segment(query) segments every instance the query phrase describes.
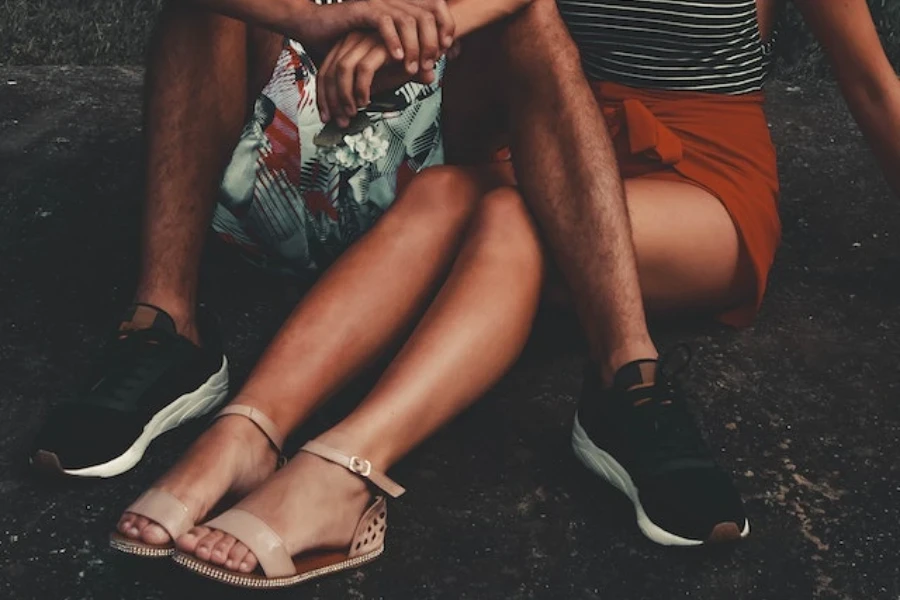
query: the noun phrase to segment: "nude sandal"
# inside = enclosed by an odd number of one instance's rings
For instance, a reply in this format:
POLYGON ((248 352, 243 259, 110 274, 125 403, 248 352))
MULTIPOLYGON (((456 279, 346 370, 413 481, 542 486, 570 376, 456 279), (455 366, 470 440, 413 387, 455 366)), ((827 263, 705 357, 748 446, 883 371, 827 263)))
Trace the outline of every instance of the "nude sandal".
MULTIPOLYGON (((169 534, 171 541, 166 544, 156 545, 129 538, 116 531, 110 534, 110 547, 123 553, 148 558, 163 558, 171 556, 175 551, 174 540, 189 531, 195 524, 190 517, 188 507, 172 494, 159 488, 150 488, 124 511, 145 517, 159 525, 169 534)), ((245 417, 254 423, 268 439, 279 456, 277 469, 287 462, 281 451, 284 439, 273 422, 262 412, 249 406, 236 404, 227 406, 216 415, 213 420, 229 415, 239 415, 245 417)))
MULTIPOLYGON (((216 529, 232 536, 247 546, 255 555, 259 563, 258 571, 248 574, 232 571, 178 551, 173 556, 176 563, 204 577, 236 587, 260 589, 285 588, 314 579, 361 566, 374 560, 383 553, 386 525, 386 501, 384 496, 376 496, 359 521, 349 547, 343 551, 311 551, 292 556, 287 553, 281 537, 259 517, 240 509, 231 509, 204 525, 209 528, 216 529)), ((374 469, 369 461, 355 456, 348 456, 319 442, 310 441, 300 450, 307 452, 344 467, 395 499, 406 491, 384 474, 374 469)))

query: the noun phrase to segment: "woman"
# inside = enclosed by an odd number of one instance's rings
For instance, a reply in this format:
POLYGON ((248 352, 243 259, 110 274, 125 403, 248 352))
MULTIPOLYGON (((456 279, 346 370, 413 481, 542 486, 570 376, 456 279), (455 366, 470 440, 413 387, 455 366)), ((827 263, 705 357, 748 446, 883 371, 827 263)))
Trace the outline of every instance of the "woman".
MULTIPOLYGON (((389 92, 378 96, 365 114, 323 129, 315 109, 313 57, 299 41, 292 40, 272 59, 271 75, 223 180, 224 199, 216 214, 216 229, 258 262, 281 269, 303 270, 328 264, 378 218, 373 228, 336 261, 299 305, 272 342, 242 390, 180 462, 124 513, 110 542, 116 549, 143 556, 169 556, 177 543, 181 562, 223 581, 251 587, 279 587, 369 561, 383 551, 384 499, 372 495, 369 484, 394 497, 404 491, 382 472, 482 394, 516 358, 529 332, 542 280, 543 263, 528 215, 510 190, 491 191, 494 183, 444 166, 414 172, 441 160, 437 116, 441 101, 435 75, 443 66, 426 52, 439 28, 417 28, 418 41, 399 32, 397 46, 405 60, 419 50, 418 64, 380 71, 375 83, 389 92), (322 435, 276 474, 284 438, 345 384, 403 338, 418 323, 374 389, 349 417, 322 435), (265 494, 247 496, 239 505, 203 526, 224 496, 245 495, 266 480, 265 494), (415 75, 420 82, 390 91, 415 75), (242 539, 225 541, 224 528, 242 539), (292 228, 299 209, 303 229, 292 228), (482 356, 478 365, 467 365, 472 355, 482 356)), ((519 8, 519 1, 497 2, 489 12, 474 0, 453 5, 457 37, 519 8)), ((381 41, 391 36, 379 18, 364 32, 349 34, 347 43, 376 40, 394 65, 400 57, 381 41)), ((246 19, 271 5, 233 2, 229 12, 246 19)), ((406 4, 416 13, 426 3, 394 1, 400 31, 406 4)), ((381 2, 347 4, 346 10, 381 9, 381 2)), ((339 43, 329 51, 324 63, 333 62, 346 47, 339 43)), ((328 15, 339 15, 344 6, 330 6, 328 15)))
MULTIPOLYGON (((464 42, 462 57, 450 73, 445 94, 445 130, 452 159, 486 163, 505 185, 516 186, 506 146, 505 116, 513 106, 520 121, 511 124, 520 143, 540 124, 544 139, 531 138, 526 174, 534 191, 536 180, 553 175, 555 183, 574 174, 559 167, 565 153, 576 154, 584 148, 555 146, 552 113, 605 116, 626 195, 644 303, 654 315, 702 311, 737 326, 749 325, 759 308, 780 236, 776 163, 763 108, 762 86, 769 67, 778 4, 773 0, 743 0, 739 2, 696 2, 681 0, 536 0, 510 28, 464 42), (567 103, 564 97, 574 95, 561 83, 545 95, 540 88, 554 87, 553 77, 563 81, 579 54, 597 105, 567 103), (534 149, 552 147, 542 162, 534 149), (504 36, 506 57, 497 49, 497 40, 504 36), (529 76, 538 84, 521 84, 529 76)), ((660 374, 654 358, 640 362, 640 373, 627 373, 631 384, 618 386, 618 375, 601 381, 591 373, 573 430, 573 444, 590 468, 625 492, 635 505, 641 530, 653 540, 664 544, 695 545, 747 536, 750 527, 733 484, 718 468, 685 407, 645 366, 660 374), (604 454, 609 467, 630 477, 612 476, 591 461, 604 454), (622 402, 601 402, 611 395, 622 402)), ((798 6, 830 56, 844 95, 896 190, 900 190, 900 84, 882 48, 865 1, 824 2, 797 0, 798 6)), ((342 100, 325 109, 334 113, 356 95, 353 83, 337 83, 331 96, 342 100)), ((554 217, 545 197, 541 226, 554 217)), ((602 167, 586 160, 576 166, 587 170, 602 167)), ((597 252, 603 253, 603 239, 598 239, 597 252)), ((566 197, 553 198, 561 207, 566 197)))

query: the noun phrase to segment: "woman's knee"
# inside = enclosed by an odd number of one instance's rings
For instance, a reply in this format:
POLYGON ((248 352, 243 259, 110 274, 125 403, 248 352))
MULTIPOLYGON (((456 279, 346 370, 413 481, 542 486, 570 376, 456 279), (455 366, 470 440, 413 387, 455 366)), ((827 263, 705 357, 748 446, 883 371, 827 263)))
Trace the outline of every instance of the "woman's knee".
POLYGON ((400 194, 390 212, 397 214, 412 212, 418 214, 427 213, 430 222, 439 223, 462 224, 468 220, 477 207, 479 194, 476 179, 465 168, 447 165, 441 165, 427 168, 416 174, 400 194))
POLYGON ((527 265, 543 265, 543 255, 537 230, 518 190, 512 187, 501 187, 488 192, 481 200, 473 217, 470 232, 470 239, 477 240, 482 247, 487 247, 493 252, 501 252, 527 265))

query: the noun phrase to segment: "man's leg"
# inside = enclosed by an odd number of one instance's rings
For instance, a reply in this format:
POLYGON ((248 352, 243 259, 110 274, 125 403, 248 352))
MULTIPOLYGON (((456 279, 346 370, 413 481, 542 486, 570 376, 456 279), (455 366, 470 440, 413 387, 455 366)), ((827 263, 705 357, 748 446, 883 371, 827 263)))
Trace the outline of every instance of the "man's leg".
MULTIPOLYGON (((630 184, 628 205, 603 115, 582 72, 578 52, 552 0, 537 0, 504 31, 505 66, 509 80, 510 138, 516 173, 524 198, 533 211, 567 283, 586 332, 595 364, 589 369, 573 427, 572 442, 576 455, 593 471, 626 494, 634 504, 639 528, 651 539, 661 544, 691 546, 737 539, 749 535, 749 527, 738 492, 714 460, 692 418, 678 388, 657 360, 657 353, 648 333, 639 280, 635 242, 628 211, 651 215, 655 205, 648 195, 661 189, 630 184)), ((671 190, 687 211, 714 209, 718 218, 728 215, 703 191, 675 186, 671 190)), ((691 261, 691 248, 681 248, 668 257, 691 261)), ((722 254, 737 246, 735 230, 726 228, 728 246, 722 254)), ((656 217, 634 223, 651 231, 656 217)), ((691 282, 701 288, 707 283, 702 275, 691 282)), ((640 261, 643 272, 654 262, 640 261)), ((649 285, 645 292, 660 293, 649 285)), ((692 275, 690 267, 679 275, 692 275)))
POLYGON ((165 6, 151 45, 146 83, 145 130, 147 142, 147 183, 143 230, 141 271, 135 301, 160 307, 171 315, 180 334, 194 341, 199 341, 194 315, 200 258, 222 175, 245 122, 249 102, 263 86, 277 57, 281 39, 275 34, 253 32, 242 22, 215 14, 186 2, 173 2, 165 6))
POLYGON ((578 51, 560 18, 554 0, 537 0, 505 30, 504 45, 509 82, 510 138, 518 180, 524 196, 547 239, 550 249, 570 288, 594 358, 605 382, 609 382, 620 366, 637 359, 654 358, 658 355, 647 330, 624 191, 602 113, 583 74, 578 51))
POLYGON ((110 478, 135 466, 152 439, 192 418, 213 410, 228 394, 227 363, 213 336, 198 327, 195 312, 198 269, 201 250, 225 166, 242 129, 250 98, 255 98, 272 71, 282 42, 278 35, 251 31, 240 22, 201 10, 188 3, 171 3, 164 8, 151 48, 147 80, 146 120, 147 152, 147 191, 140 280, 133 306, 112 340, 89 391, 52 411, 37 438, 31 461, 40 468, 75 476, 110 478))

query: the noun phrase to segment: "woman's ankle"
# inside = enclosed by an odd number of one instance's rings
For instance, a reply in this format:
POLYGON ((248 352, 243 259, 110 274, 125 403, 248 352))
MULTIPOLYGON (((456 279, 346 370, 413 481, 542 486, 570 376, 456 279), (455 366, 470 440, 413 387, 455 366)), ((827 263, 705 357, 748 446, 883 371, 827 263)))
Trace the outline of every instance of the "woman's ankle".
POLYGON ((240 415, 225 415, 216 419, 209 431, 214 435, 222 436, 223 443, 239 445, 243 451, 254 454, 257 459, 253 462, 268 463, 270 458, 274 465, 281 453, 272 444, 265 433, 253 422, 249 419, 240 415))
POLYGON ((394 464, 395 460, 389 446, 383 438, 372 440, 368 432, 357 432, 349 428, 344 428, 339 424, 318 436, 315 441, 319 442, 350 456, 356 456, 363 460, 368 460, 377 470, 386 471, 394 464))

